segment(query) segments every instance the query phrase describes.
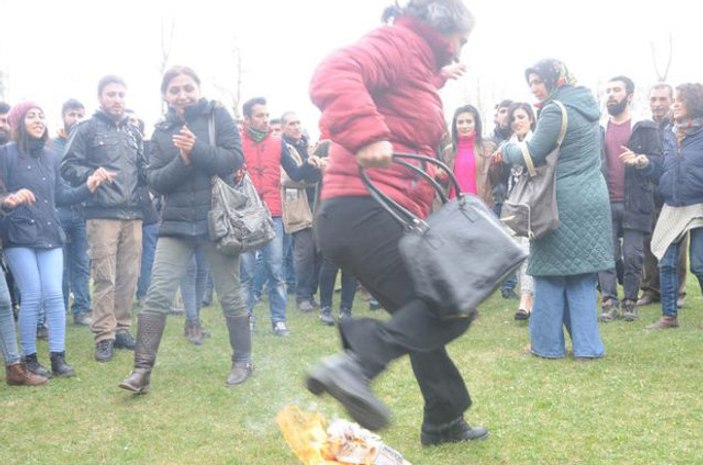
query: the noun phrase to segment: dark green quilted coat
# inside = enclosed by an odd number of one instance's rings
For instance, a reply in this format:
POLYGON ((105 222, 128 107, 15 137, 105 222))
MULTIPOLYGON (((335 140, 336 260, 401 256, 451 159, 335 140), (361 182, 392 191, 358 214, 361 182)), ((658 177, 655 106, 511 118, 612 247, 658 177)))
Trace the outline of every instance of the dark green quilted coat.
MULTIPOLYGON (((584 87, 562 86, 553 98, 562 102, 566 108, 568 116, 568 128, 562 145, 557 167, 557 200, 561 224, 557 230, 531 243, 528 273, 534 276, 565 276, 596 272, 613 267, 610 208, 606 184, 600 169, 600 136, 598 122, 600 116, 598 106, 591 92, 584 87)), ((562 117, 559 107, 553 103, 545 103, 539 115, 536 128, 528 146, 536 165, 543 163, 546 156, 555 146, 561 126, 562 117)), ((502 154, 509 162, 523 164, 521 151, 515 143, 508 143, 503 148, 502 154)))

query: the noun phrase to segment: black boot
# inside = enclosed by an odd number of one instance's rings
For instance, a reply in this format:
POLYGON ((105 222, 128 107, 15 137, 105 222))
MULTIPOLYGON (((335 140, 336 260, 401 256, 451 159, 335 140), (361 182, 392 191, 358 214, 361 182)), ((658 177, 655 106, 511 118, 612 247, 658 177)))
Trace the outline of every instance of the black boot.
POLYGON ((59 377, 71 377, 75 376, 75 371, 72 366, 68 365, 65 360, 65 352, 50 352, 50 357, 52 374, 59 377))
POLYGON ((138 324, 134 368, 131 374, 119 384, 119 387, 133 392, 137 394, 143 394, 147 393, 149 389, 151 372, 154 365, 157 352, 163 333, 166 321, 166 315, 161 313, 141 312, 138 317, 138 324))
POLYGON ((453 421, 446 424, 435 427, 428 425, 423 425, 421 432, 421 444, 424 446, 431 446, 446 443, 451 443, 486 439, 488 436, 488 431, 484 428, 480 426, 471 426, 466 422, 462 416, 453 421))
POLYGON ((309 391, 316 395, 320 395, 326 392, 336 399, 344 406, 351 417, 364 428, 374 431, 383 428, 388 424, 390 417, 390 410, 374 395, 369 386, 370 380, 365 374, 356 357, 350 351, 340 354, 331 356, 324 359, 307 375, 306 384, 309 391))
POLYGON ((25 356, 23 361, 24 361, 27 370, 37 375, 47 378, 51 378, 52 375, 50 371, 48 370, 38 362, 37 354, 33 353, 25 356))
POLYGON ((232 369, 226 381, 226 386, 234 386, 242 383, 251 375, 253 368, 251 361, 251 334, 249 326, 249 316, 236 317, 226 316, 226 320, 228 329, 230 344, 233 351, 232 360, 232 369))

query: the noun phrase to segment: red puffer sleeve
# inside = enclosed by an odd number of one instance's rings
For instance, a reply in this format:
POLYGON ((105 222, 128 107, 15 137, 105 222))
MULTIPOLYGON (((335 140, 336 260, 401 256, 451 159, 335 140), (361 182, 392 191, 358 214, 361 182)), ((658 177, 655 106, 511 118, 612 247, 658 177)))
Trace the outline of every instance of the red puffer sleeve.
POLYGON ((320 125, 326 128, 334 141, 353 153, 364 146, 380 140, 388 140, 391 133, 382 114, 378 110, 373 98, 374 94, 378 94, 391 87, 402 75, 402 64, 400 60, 409 45, 393 26, 386 26, 373 31, 354 45, 334 52, 319 65, 315 72, 310 85, 310 94, 313 102, 322 112, 320 125))

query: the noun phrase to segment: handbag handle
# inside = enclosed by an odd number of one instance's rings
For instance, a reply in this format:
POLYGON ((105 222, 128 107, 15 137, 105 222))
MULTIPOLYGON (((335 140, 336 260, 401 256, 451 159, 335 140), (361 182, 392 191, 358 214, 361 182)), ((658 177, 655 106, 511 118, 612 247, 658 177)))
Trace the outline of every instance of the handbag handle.
MULTIPOLYGON (((562 116, 562 122, 560 132, 557 141, 557 147, 560 147, 565 137, 568 123, 568 115, 564 106, 563 103, 557 100, 552 100, 560 109, 562 116)), ((536 172, 533 160, 525 141, 519 143, 523 158, 530 177, 535 177, 536 172)))
MULTIPOLYGON (((400 223, 409 229, 416 229, 422 232, 426 231, 430 227, 427 223, 399 204, 381 191, 371 180, 363 167, 359 165, 359 171, 361 179, 364 184, 368 189, 372 197, 390 214, 400 223)), ((395 153, 391 156, 394 162, 406 167, 419 174, 431 184, 437 193, 438 192, 443 203, 448 202, 447 198, 438 182, 427 173, 419 167, 407 162, 402 159, 412 159, 432 164, 444 170, 448 175, 456 193, 457 200, 462 204, 464 201, 464 195, 461 191, 460 186, 456 177, 446 164, 434 158, 422 155, 406 153, 395 153)))

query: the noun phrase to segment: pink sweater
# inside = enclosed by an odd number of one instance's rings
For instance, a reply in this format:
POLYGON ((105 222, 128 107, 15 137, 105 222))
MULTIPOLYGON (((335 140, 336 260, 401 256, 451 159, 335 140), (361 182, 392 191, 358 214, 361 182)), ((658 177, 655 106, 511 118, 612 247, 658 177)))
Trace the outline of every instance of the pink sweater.
MULTIPOLYGON (((474 150, 475 138, 475 133, 469 136, 459 136, 457 148, 457 152, 454 164, 454 172, 457 178, 463 193, 477 194, 476 161, 474 150)), ((449 196, 454 197, 453 189, 449 196)))

